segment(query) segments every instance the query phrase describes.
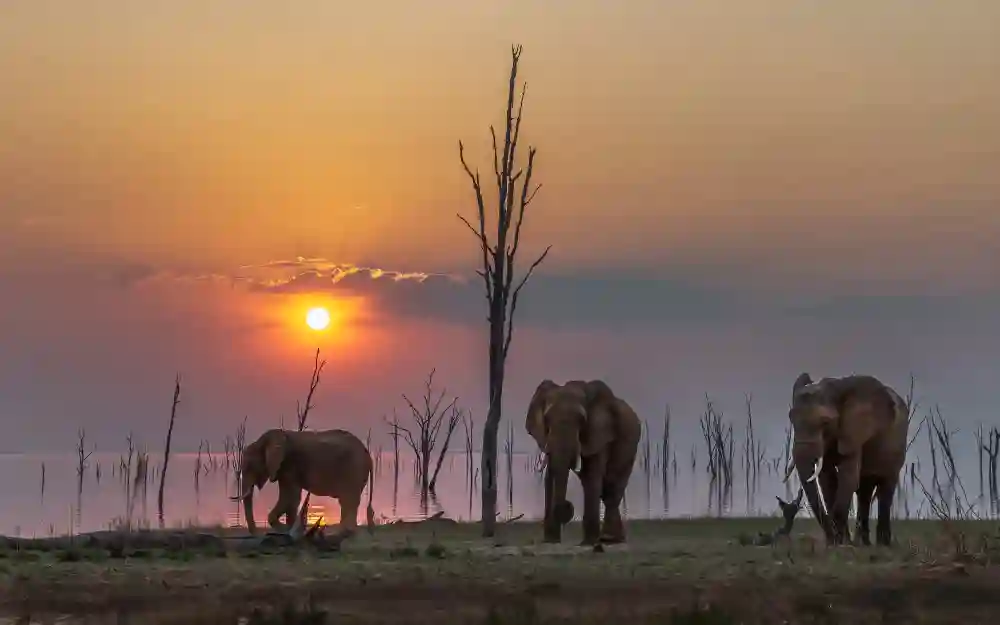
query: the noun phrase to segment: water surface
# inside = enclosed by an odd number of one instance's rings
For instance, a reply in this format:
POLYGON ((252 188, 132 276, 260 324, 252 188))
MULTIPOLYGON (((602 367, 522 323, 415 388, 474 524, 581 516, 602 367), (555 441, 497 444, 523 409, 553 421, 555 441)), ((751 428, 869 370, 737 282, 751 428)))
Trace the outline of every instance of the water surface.
MULTIPOLYGON (((145 486, 135 481, 135 461, 129 472, 131 479, 124 480, 120 454, 96 453, 90 456, 80 482, 76 455, 0 455, 0 535, 40 536, 107 529, 127 521, 134 526, 158 526, 156 501, 159 487, 160 458, 151 454, 145 486)), ((782 484, 783 468, 777 459, 765 461, 749 479, 737 461, 732 469, 731 488, 726 493, 723 478, 712 481, 707 463, 696 458, 668 460, 666 472, 657 459, 638 459, 626 496, 625 509, 627 518, 656 518, 713 515, 733 516, 778 514, 775 497, 791 498, 798 484, 795 477, 790 484, 782 484)), ((377 457, 373 506, 380 521, 403 518, 412 519, 441 511, 455 520, 479 520, 480 514, 479 453, 470 458, 463 452, 449 453, 443 461, 435 494, 422 499, 415 475, 413 458, 401 455, 397 472, 392 452, 377 457)), ((178 454, 171 457, 164 492, 164 521, 167 526, 230 526, 243 524, 241 505, 227 499, 237 491, 234 474, 223 455, 178 454)), ((501 518, 539 519, 542 515, 543 484, 536 454, 513 453, 508 460, 502 453, 499 463, 499 509, 501 518)), ((918 489, 902 490, 896 514, 903 517, 929 514, 918 489)), ((262 525, 278 494, 275 484, 269 484, 255 495, 254 510, 258 523, 262 525)), ((339 504, 329 498, 311 498, 310 517, 322 515, 330 523, 339 521, 339 504)), ((583 500, 578 480, 571 475, 568 495, 580 512, 583 500)), ((364 523, 364 508, 359 511, 359 522, 364 523)))

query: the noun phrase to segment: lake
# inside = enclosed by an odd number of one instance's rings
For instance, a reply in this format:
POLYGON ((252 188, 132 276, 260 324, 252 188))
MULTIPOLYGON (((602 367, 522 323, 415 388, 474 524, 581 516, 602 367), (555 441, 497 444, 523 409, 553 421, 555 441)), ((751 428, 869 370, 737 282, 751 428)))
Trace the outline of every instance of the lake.
MULTIPOLYGON (((145 487, 134 479, 136 460, 128 471, 132 479, 123 480, 122 454, 96 452, 87 459, 80 490, 77 455, 0 455, 0 535, 41 536, 108 529, 127 520, 134 526, 156 526, 160 457, 150 453, 145 487)), ((784 485, 784 458, 762 458, 757 468, 751 467, 749 480, 738 450, 729 471, 731 488, 725 490, 724 468, 716 467, 720 477, 713 481, 709 464, 692 449, 669 457, 665 472, 658 452, 639 455, 626 497, 625 513, 628 518, 653 518, 716 515, 729 516, 777 514, 775 495, 789 500, 797 491, 797 476, 784 485)), ((413 456, 401 453, 397 472, 392 452, 377 455, 373 506, 378 520, 415 519, 441 511, 455 520, 479 520, 479 453, 469 455, 463 452, 448 452, 442 464, 435 495, 422 500, 416 479, 413 456)), ((243 524, 241 505, 227 499, 236 492, 234 474, 224 454, 172 454, 165 486, 164 520, 167 526, 199 525, 210 526, 243 524)), ((502 520, 521 515, 528 520, 542 517, 543 484, 536 453, 500 453, 498 509, 502 520)), ((934 472, 942 482, 946 472, 908 461, 894 514, 905 519, 933 514, 916 476, 924 475, 923 484, 932 484, 934 472)), ((266 516, 278 493, 275 485, 269 484, 255 496, 254 509, 258 524, 266 526, 266 516)), ((310 518, 321 516, 330 523, 339 522, 339 507, 335 501, 320 497, 311 499, 310 518)), ((577 478, 570 476, 569 496, 580 513, 583 496, 577 478)), ((985 495, 972 501, 983 505, 985 495)), ((363 506, 358 521, 364 522, 363 506)))

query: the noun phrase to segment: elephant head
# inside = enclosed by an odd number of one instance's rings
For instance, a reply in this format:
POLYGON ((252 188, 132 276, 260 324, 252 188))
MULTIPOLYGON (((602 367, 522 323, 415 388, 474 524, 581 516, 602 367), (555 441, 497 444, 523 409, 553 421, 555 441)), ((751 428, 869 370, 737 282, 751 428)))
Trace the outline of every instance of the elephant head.
POLYGON ((289 441, 287 433, 280 429, 270 429, 262 434, 258 439, 246 446, 243 452, 240 468, 241 483, 244 491, 238 496, 231 497, 232 501, 243 501, 246 520, 249 532, 254 533, 256 528, 252 506, 254 489, 262 489, 267 481, 275 482, 280 469, 288 451, 289 441))
POLYGON ((568 524, 574 513, 573 505, 565 499, 569 470, 579 471, 581 459, 598 453, 615 439, 615 395, 604 381, 571 381, 561 386, 547 379, 539 384, 530 402, 526 417, 526 428, 546 457, 546 517, 554 518, 559 525, 568 524))
POLYGON ((798 472, 800 483, 813 512, 824 531, 829 531, 826 511, 819 495, 818 479, 827 450, 836 435, 835 431, 839 415, 829 380, 813 381, 808 373, 801 373, 793 383, 791 405, 788 415, 794 433, 792 457, 785 480, 789 479, 793 470, 798 472))

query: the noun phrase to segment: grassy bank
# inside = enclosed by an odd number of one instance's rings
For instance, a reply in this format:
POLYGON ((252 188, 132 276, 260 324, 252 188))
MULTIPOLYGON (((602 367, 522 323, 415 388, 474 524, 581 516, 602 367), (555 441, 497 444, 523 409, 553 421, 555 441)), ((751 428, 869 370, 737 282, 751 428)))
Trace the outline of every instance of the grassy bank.
POLYGON ((989 622, 1000 584, 1000 540, 995 523, 970 522, 946 526, 936 521, 896 521, 896 547, 826 549, 812 519, 798 519, 793 536, 762 547, 754 545, 756 535, 773 530, 778 521, 771 519, 632 521, 627 545, 609 547, 602 553, 575 546, 581 536, 579 523, 569 525, 562 545, 540 544, 541 528, 532 522, 503 525, 496 540, 479 539, 479 526, 440 522, 380 527, 373 538, 362 532, 336 553, 321 554, 295 549, 274 554, 222 552, 216 549, 161 553, 149 549, 122 559, 96 549, 40 552, 9 550, 0 557, 0 601, 6 614, 142 615, 143 623, 236 623, 257 608, 265 611, 314 601, 313 615, 258 616, 256 622, 513 623, 579 622, 671 622, 686 623, 989 622))

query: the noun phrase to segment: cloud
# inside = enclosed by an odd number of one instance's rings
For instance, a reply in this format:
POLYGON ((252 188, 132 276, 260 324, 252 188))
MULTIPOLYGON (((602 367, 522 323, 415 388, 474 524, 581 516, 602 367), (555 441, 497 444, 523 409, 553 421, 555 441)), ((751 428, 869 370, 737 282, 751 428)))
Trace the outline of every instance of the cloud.
MULTIPOLYGON (((836 295, 758 290, 749 279, 737 286, 720 284, 694 267, 681 271, 617 268, 556 274, 535 273, 522 292, 516 311, 516 324, 553 328, 598 326, 607 328, 672 324, 707 325, 721 323, 771 323, 783 320, 874 322, 901 320, 943 322, 952 319, 978 318, 1000 311, 1000 300, 990 295, 962 296, 836 295)), ((385 315, 438 320, 461 324, 484 324, 487 313, 484 282, 478 275, 396 270, 334 262, 327 259, 298 257, 239 267, 230 272, 205 273, 181 271, 151 272, 140 265, 121 270, 120 280, 133 279, 139 283, 151 281, 212 282, 253 292, 273 295, 319 293, 361 297, 375 304, 374 309, 385 315)))
MULTIPOLYGON (((436 319, 458 323, 483 323, 487 313, 484 281, 476 275, 394 270, 333 262, 326 258, 298 258, 237 267, 233 272, 202 273, 165 270, 149 277, 134 269, 128 272, 142 282, 167 280, 186 282, 215 282, 259 293, 282 294, 329 293, 363 297, 376 303, 376 308, 390 315, 436 319)), ((588 271, 578 274, 534 275, 520 294, 516 314, 518 323, 544 326, 638 324, 655 324, 670 321, 707 322, 746 316, 759 307, 748 293, 705 286, 691 280, 657 277, 620 271, 602 273, 588 271)))

